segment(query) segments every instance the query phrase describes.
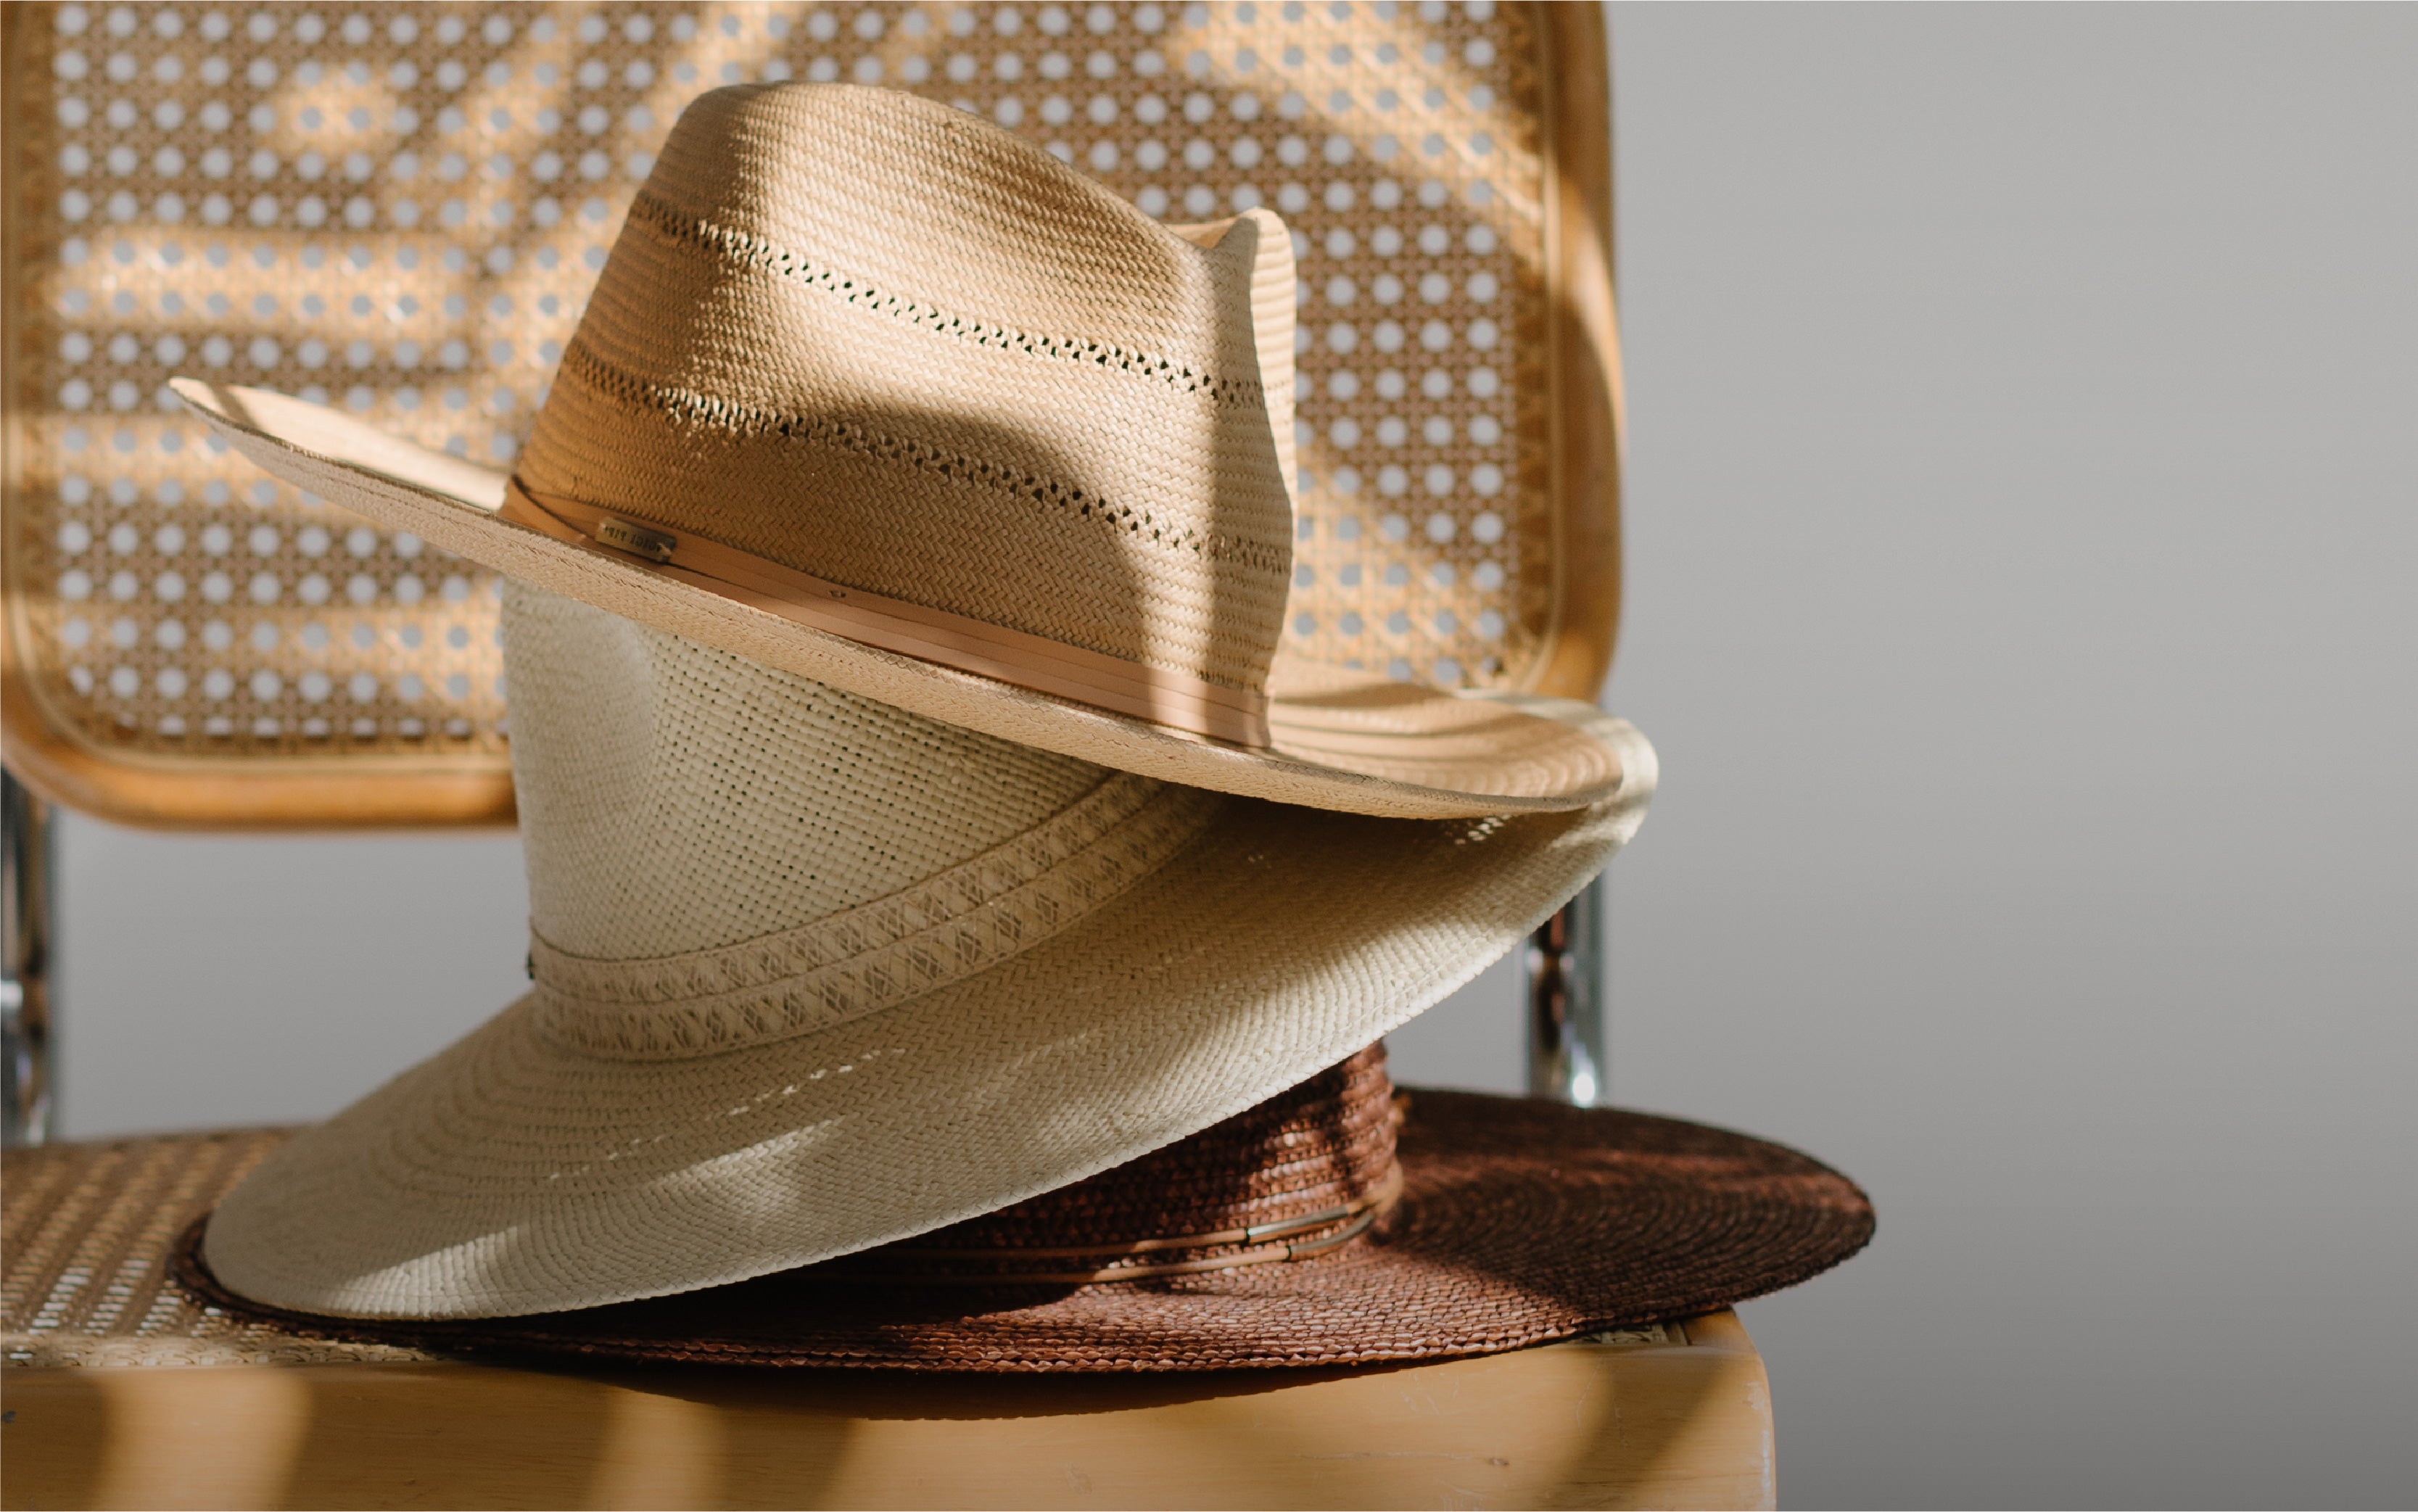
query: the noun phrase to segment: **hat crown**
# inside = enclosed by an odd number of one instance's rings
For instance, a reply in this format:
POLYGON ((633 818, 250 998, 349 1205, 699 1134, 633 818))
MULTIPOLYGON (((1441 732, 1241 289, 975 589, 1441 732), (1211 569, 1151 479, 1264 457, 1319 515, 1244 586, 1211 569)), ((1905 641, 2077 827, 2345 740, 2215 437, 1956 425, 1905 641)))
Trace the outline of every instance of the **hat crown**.
POLYGON ((1190 242, 1045 153, 966 114, 902 94, 834 84, 723 88, 683 112, 622 229, 517 468, 526 490, 713 542, 834 585, 1250 695, 1261 694, 1280 631, 1291 572, 1291 245, 1278 221, 1259 210, 1190 242))
POLYGON ((931 721, 508 580, 503 605, 504 655, 513 701, 513 759, 528 876, 535 985, 554 1037, 591 1053, 624 1059, 680 1059, 828 1028, 985 970, 1071 926, 1187 843, 1210 819, 1216 798, 931 721))

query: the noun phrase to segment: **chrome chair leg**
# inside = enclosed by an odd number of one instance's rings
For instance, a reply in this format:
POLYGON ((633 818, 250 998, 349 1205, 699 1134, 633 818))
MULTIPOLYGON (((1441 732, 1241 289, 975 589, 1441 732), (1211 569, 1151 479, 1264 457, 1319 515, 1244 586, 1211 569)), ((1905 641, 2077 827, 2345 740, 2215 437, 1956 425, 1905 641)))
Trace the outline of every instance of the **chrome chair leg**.
POLYGON ((1525 953, 1528 1094, 1587 1107, 1602 1101, 1608 1092, 1603 937, 1603 886, 1599 877, 1531 935, 1525 953))
POLYGON ((54 870, 50 808, 4 770, 0 770, 0 1054, 5 1056, 5 1082, 0 1082, 0 1143, 12 1147, 44 1144, 53 1133, 54 1111, 51 1057, 50 932, 54 870))

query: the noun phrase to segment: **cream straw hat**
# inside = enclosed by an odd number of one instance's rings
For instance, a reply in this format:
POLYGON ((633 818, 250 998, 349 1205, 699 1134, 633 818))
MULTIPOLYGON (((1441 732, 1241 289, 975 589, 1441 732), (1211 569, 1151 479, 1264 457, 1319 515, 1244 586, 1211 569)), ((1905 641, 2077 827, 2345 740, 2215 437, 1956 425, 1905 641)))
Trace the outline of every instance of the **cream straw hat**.
POLYGON ((529 875, 534 990, 470 1036, 273 1153, 216 1210, 204 1241, 208 1269, 233 1292, 278 1307, 356 1317, 480 1318, 583 1307, 739 1281, 918 1234, 1064 1186, 1183 1138, 1308 1079, 1435 1002, 1502 954, 1596 873, 1642 819, 1655 770, 1651 749, 1625 724, 1571 702, 1539 707, 1619 755, 1628 777, 1616 798, 1583 809, 1509 818, 1413 820, 1347 815, 1169 785, 937 722, 513 582, 502 606, 514 768, 529 875))
POLYGON ((1292 569, 1293 262, 1289 234, 1263 209, 1215 225, 1168 229, 1038 148, 966 114, 902 93, 837 84, 714 90, 685 110, 632 209, 511 480, 305 403, 265 391, 176 380, 176 390, 260 465, 334 503, 520 579, 829 685, 1001 738, 1187 786, 1366 814, 1443 817, 1584 808, 1619 791, 1623 772, 1608 747, 1516 706, 1283 661, 1277 654, 1292 569))

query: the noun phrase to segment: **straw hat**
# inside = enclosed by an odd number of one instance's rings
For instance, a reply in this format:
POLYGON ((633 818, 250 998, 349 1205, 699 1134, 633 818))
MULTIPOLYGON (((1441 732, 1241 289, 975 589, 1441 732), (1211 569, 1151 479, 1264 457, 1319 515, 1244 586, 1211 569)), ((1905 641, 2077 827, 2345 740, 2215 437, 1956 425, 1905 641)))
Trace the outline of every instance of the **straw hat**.
POLYGON ((463 1319, 586 1307, 740 1281, 926 1233, 1070 1184, 1184 1138, 1308 1079, 1435 1002, 1503 954, 1593 876, 1642 819, 1654 771, 1651 749, 1626 725, 1576 703, 1553 708, 1617 755, 1628 776, 1615 798, 1583 809, 1507 818, 1410 820, 1336 813, 1174 786, 936 721, 515 582, 507 582, 501 618, 530 904, 532 992, 452 1046, 279 1149, 222 1200, 207 1229, 207 1264, 231 1291, 276 1306, 344 1316, 463 1319))
POLYGON ((444 1352, 771 1366, 829 1366, 956 1371, 1161 1371, 1361 1364, 1491 1352, 1606 1329, 1695 1316, 1804 1279, 1855 1253, 1874 1231, 1871 1205, 1850 1182, 1799 1153, 1737 1134, 1645 1115, 1463 1092, 1394 1093, 1381 1046, 1372 1046, 1238 1116, 1108 1172, 964 1224, 812 1267, 666 1298, 536 1316, 441 1321, 346 1320, 263 1306, 226 1290, 208 1270, 192 1227, 177 1241, 171 1270, 184 1287, 229 1316, 293 1333, 444 1352))
POLYGON ((1544 711, 1283 661, 1278 652, 1292 570, 1293 267, 1289 234, 1263 209, 1210 225, 1167 228, 1033 145, 968 115, 907 94, 837 84, 717 89, 685 110, 635 203, 510 480, 274 392, 176 380, 176 392, 262 466, 332 502, 522 580, 853 694, 990 735, 1170 782, 1346 812, 1431 817, 1584 809, 1619 792, 1624 775, 1611 749, 1544 711))
POLYGON ((500 568, 514 771, 530 885, 532 992, 466 1039, 276 1151, 216 1208, 199 1258, 231 1293, 279 1308, 360 1318, 466 1319, 588 1308, 743 1281, 931 1232, 1110 1170, 1236 1115, 1365 1047, 1497 958, 1592 877, 1641 821, 1656 768, 1637 732, 1583 703, 1270 676, 1292 529, 1279 451, 1291 290, 1280 227, 1255 215, 1187 242, 993 128, 902 95, 806 86, 717 91, 684 115, 616 249, 515 477, 508 481, 271 394, 184 389, 251 455, 326 496, 500 568))

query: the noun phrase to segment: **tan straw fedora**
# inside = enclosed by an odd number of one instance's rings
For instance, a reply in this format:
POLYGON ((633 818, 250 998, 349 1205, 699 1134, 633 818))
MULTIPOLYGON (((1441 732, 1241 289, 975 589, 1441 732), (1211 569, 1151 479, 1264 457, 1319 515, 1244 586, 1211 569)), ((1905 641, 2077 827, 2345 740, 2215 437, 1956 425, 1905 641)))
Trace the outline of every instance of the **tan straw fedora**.
POLYGON ((742 1281, 924 1234, 1068 1185, 1196 1134, 1337 1065, 1493 961, 1592 877, 1641 821, 1655 771, 1651 749, 1626 725, 1576 703, 1553 706, 1619 756, 1626 778, 1615 797, 1585 808, 1510 817, 1406 820, 1340 813, 1179 787, 948 725, 513 581, 502 604, 514 766, 530 890, 532 992, 465 1039, 270 1153, 214 1211, 201 1251, 218 1285, 269 1307, 359 1318, 484 1318, 584 1308, 742 1281))
POLYGON ((1615 751, 1544 710, 1287 662, 1277 654, 1292 573, 1293 266, 1289 234, 1263 209, 1208 226, 1167 228, 1040 149, 964 113, 903 93, 838 84, 717 89, 684 111, 632 208, 511 479, 421 448, 326 408, 262 390, 176 380, 176 392, 262 466, 328 500, 529 583, 848 692, 1004 740, 1191 787, 1362 814, 1436 817, 1586 809, 1623 788, 1615 751))

